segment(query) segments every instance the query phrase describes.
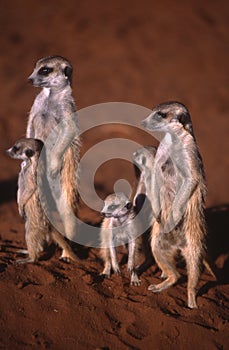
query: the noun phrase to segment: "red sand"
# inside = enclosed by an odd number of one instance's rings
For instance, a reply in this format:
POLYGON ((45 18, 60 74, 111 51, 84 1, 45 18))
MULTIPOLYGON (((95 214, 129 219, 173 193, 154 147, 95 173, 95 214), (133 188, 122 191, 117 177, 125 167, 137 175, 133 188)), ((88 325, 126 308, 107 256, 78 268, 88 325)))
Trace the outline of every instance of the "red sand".
MULTIPOLYGON (((194 0, 186 2, 163 0, 152 5, 152 1, 117 1, 108 6, 108 2, 43 1, 37 2, 18 0, 11 1, 2 0, 0 6, 0 27, 1 124, 0 219, 0 349, 48 348, 57 349, 225 349, 229 346, 228 335, 228 243, 229 211, 228 166, 228 24, 229 6, 227 1, 214 2, 210 1, 204 5, 194 0), (78 109, 102 102, 122 101, 137 104, 150 108, 160 102, 173 99, 181 101, 189 107, 197 140, 204 161, 208 183, 207 216, 209 227, 209 247, 220 272, 221 280, 217 283, 204 271, 199 284, 198 310, 187 309, 186 280, 164 292, 156 295, 146 290, 150 283, 159 281, 159 272, 154 264, 141 275, 141 287, 130 287, 125 265, 122 266, 122 277, 112 275, 112 279, 103 281, 99 275, 102 269, 98 250, 77 246, 76 251, 82 265, 62 263, 58 259, 60 252, 51 246, 48 252, 50 256, 36 265, 15 266, 14 262, 17 258, 16 249, 25 247, 23 222, 19 217, 15 200, 17 176, 20 164, 8 158, 2 152, 25 133, 28 112, 38 91, 27 84, 26 79, 31 72, 36 59, 51 54, 59 54, 69 58, 75 68, 73 87, 78 109)), ((95 176, 95 187, 101 198, 112 191, 114 183, 118 178, 126 178, 129 182, 134 182, 134 173, 131 166, 123 161, 110 161, 102 166, 95 176)), ((92 224, 99 224, 100 216, 82 203, 79 217, 92 224)), ((127 138, 127 131, 122 127, 114 129, 104 127, 99 130, 102 139, 116 136, 127 138)), ((83 136, 84 147, 82 153, 97 142, 100 136, 92 131, 83 136)), ((150 138, 130 133, 138 143, 146 144, 150 142, 150 138)))

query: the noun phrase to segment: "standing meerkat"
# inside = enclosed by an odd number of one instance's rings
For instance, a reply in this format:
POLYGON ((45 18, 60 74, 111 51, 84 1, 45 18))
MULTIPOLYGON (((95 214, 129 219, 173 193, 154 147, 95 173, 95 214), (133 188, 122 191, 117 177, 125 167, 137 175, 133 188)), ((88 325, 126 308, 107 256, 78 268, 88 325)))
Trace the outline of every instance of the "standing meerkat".
MULTIPOLYGON (((39 253, 43 251, 44 243, 51 238, 55 242, 63 249, 60 259, 68 261, 69 259, 76 260, 76 257, 70 247, 61 234, 53 229, 45 215, 39 199, 37 184, 37 170, 39 157, 44 144, 41 140, 29 138, 22 138, 15 143, 13 147, 6 151, 11 158, 23 160, 18 179, 18 187, 17 198, 19 213, 21 217, 25 220, 25 237, 29 256, 25 259, 16 261, 19 263, 36 262, 39 257, 39 253)), ((40 167, 45 167, 45 165, 39 162, 40 167)), ((40 170, 44 173, 45 169, 40 170)))
POLYGON ((142 194, 145 194, 150 201, 151 197, 151 184, 152 170, 154 166, 155 157, 156 153, 156 148, 152 146, 145 146, 137 149, 133 154, 133 160, 134 164, 138 167, 141 173, 140 172, 140 177, 138 183, 138 184, 134 198, 134 204, 137 205, 138 196, 142 194))
POLYGON ((154 218, 152 214, 151 199, 151 184, 152 170, 154 166, 155 159, 156 153, 156 148, 152 146, 145 146, 139 148, 133 153, 133 157, 134 167, 136 170, 136 166, 140 171, 140 175, 136 191, 133 202, 140 222, 143 233, 142 236, 142 248, 145 256, 145 260, 141 266, 139 267, 139 271, 145 271, 154 261, 149 243, 150 237, 151 228, 154 222, 154 218))
POLYGON ((116 254, 116 246, 128 244, 128 271, 131 276, 131 285, 140 285, 140 280, 138 277, 136 270, 136 263, 138 246, 137 245, 137 237, 139 233, 135 218, 135 213, 131 203, 123 193, 114 193, 108 196, 107 196, 104 202, 104 206, 101 213, 104 217, 101 228, 100 239, 101 237, 101 246, 102 250, 101 254, 105 265, 102 275, 110 278, 111 270, 112 268, 116 274, 120 274, 120 271, 116 254))
POLYGON ((156 154, 154 167, 152 172, 151 195, 151 203, 154 216, 156 220, 153 225, 151 236, 151 244, 152 252, 165 280, 158 284, 151 284, 148 289, 154 292, 159 292, 167 288, 176 283, 180 276, 175 266, 175 258, 179 252, 185 257, 188 275, 188 304, 189 308, 197 308, 196 299, 196 290, 200 274, 202 262, 211 270, 206 261, 206 230, 204 212, 204 208, 206 192, 206 185, 202 160, 194 137, 191 120, 188 110, 183 104, 176 102, 166 102, 155 107, 149 117, 141 123, 147 130, 164 132, 165 135, 160 143, 156 154))
POLYGON ((39 139, 45 143, 46 148, 48 172, 53 180, 60 172, 61 199, 59 202, 59 212, 62 217, 65 229, 65 233, 67 237, 71 238, 74 233, 75 227, 74 220, 70 220, 71 212, 76 213, 78 205, 78 171, 80 145, 78 122, 75 105, 71 88, 73 68, 69 61, 60 56, 50 56, 39 60, 36 64, 35 69, 28 79, 32 82, 35 87, 42 87, 41 91, 36 97, 30 112, 27 128, 26 137, 39 139))

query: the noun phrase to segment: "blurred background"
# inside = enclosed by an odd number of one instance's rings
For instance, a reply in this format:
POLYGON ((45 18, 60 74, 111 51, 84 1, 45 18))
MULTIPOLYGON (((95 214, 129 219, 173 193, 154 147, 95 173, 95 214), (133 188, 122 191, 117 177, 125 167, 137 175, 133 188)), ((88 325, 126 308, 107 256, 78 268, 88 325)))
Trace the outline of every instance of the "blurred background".
MULTIPOLYGON (((19 163, 7 158, 3 152, 25 133, 28 114, 38 90, 26 82, 38 58, 55 54, 62 55, 70 60, 74 67, 73 92, 78 110, 94 104, 119 101, 132 103, 148 108, 167 100, 177 100, 186 104, 190 111, 198 144, 204 161, 208 185, 207 205, 212 206, 228 203, 229 196, 228 175, 229 168, 228 127, 229 48, 228 31, 229 6, 226 0, 202 2, 195 0, 186 2, 177 0, 172 2, 168 0, 156 1, 117 0, 113 2, 104 1, 42 0, 38 2, 26 0, 0 0, 0 74, 1 88, 0 129, 1 155, 0 185, 2 201, 11 199, 9 193, 19 170, 19 163)), ((134 175, 131 165, 116 162, 104 164, 97 176, 98 192, 109 193, 116 179, 128 177, 131 171, 130 182, 134 175)), ((82 152, 98 141, 98 133, 89 132, 83 135, 84 148, 82 152)), ((101 139, 105 139, 117 129, 110 128, 101 130, 101 139)), ((128 137, 128 131, 118 128, 115 137, 128 137)), ((144 135, 140 138, 135 135, 139 143, 146 144, 152 141, 144 135)))

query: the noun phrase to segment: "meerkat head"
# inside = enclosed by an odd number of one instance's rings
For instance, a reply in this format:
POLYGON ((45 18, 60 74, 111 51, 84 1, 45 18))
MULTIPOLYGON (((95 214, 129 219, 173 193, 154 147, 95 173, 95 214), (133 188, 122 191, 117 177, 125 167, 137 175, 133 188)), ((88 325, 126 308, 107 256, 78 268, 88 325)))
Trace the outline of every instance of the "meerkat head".
POLYGON ((181 103, 177 102, 166 102, 161 104, 160 104, 153 108, 152 112, 146 119, 141 122, 141 125, 145 128, 151 131, 168 131, 171 124, 169 123, 180 123, 184 129, 192 135, 193 135, 192 124, 189 112, 185 105, 181 103))
POLYGON ((9 149, 6 152, 10 157, 16 159, 20 159, 24 161, 29 160, 36 155, 39 156, 43 146, 43 142, 41 140, 29 138, 21 138, 9 149))
POLYGON ((154 161, 156 153, 156 148, 151 146, 144 146, 146 147, 141 147, 136 150, 133 154, 133 158, 134 164, 142 170, 145 168, 149 168, 152 169, 152 165, 154 161))
POLYGON ((35 87, 58 88, 63 88, 67 85, 72 83, 72 78, 73 68, 68 60, 60 56, 48 56, 50 57, 43 58, 37 61, 35 68, 33 72, 28 79, 32 82, 35 87))
POLYGON ((111 217, 118 218, 122 216, 124 216, 129 212, 132 207, 132 203, 130 201, 124 194, 120 192, 121 193, 114 193, 106 197, 104 201, 104 206, 101 213, 104 216, 108 218, 111 217))

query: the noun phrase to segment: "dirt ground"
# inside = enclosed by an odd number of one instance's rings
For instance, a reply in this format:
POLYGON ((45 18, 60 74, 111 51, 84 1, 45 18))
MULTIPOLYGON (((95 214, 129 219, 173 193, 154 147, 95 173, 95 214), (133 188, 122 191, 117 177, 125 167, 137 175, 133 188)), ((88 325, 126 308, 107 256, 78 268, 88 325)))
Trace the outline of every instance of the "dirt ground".
MULTIPOLYGON (((105 1, 52 1, 0 0, 0 77, 1 81, 0 180, 0 349, 145 349, 229 349, 228 330, 228 297, 228 231, 229 227, 228 148, 228 72, 228 26, 229 6, 227 0, 202 2, 192 0, 188 2, 174 1, 105 1), (17 250, 25 247, 24 224, 18 213, 16 202, 16 184, 20 163, 8 158, 3 152, 25 133, 28 113, 38 91, 26 82, 37 59, 51 54, 57 54, 67 57, 74 66, 73 91, 79 113, 79 123, 83 131, 92 120, 81 111, 84 107, 107 102, 127 102, 150 109, 156 104, 169 100, 178 100, 187 105, 191 114, 197 141, 204 161, 208 186, 206 218, 208 225, 208 248, 219 270, 220 279, 216 282, 205 270, 201 275, 198 297, 198 310, 188 310, 187 305, 185 268, 181 265, 180 272, 184 276, 178 284, 159 294, 152 294, 147 288, 149 284, 159 282, 160 272, 154 263, 141 274, 141 287, 130 286, 125 263, 125 251, 119 250, 122 276, 113 275, 109 280, 103 280, 99 274, 103 269, 98 249, 77 245, 73 246, 80 262, 69 264, 59 261, 60 251, 51 245, 38 264, 16 265, 15 260, 19 257, 17 250)), ((93 180, 97 197, 102 199, 112 191, 117 180, 125 179, 133 186, 134 174, 131 158, 118 160, 120 153, 110 142, 97 151, 96 161, 108 155, 111 159, 105 162, 100 161, 93 180)), ((141 145, 158 143, 151 135, 142 133, 133 116, 130 128, 120 125, 104 125, 86 132, 82 136, 83 143, 82 156, 101 140, 119 138, 136 142, 141 145)), ((79 214, 81 220, 97 227, 101 221, 96 202, 91 196, 91 186, 85 185, 85 192, 93 205, 87 205, 82 201, 79 214)), ((84 177, 87 185, 87 169, 84 177)))

